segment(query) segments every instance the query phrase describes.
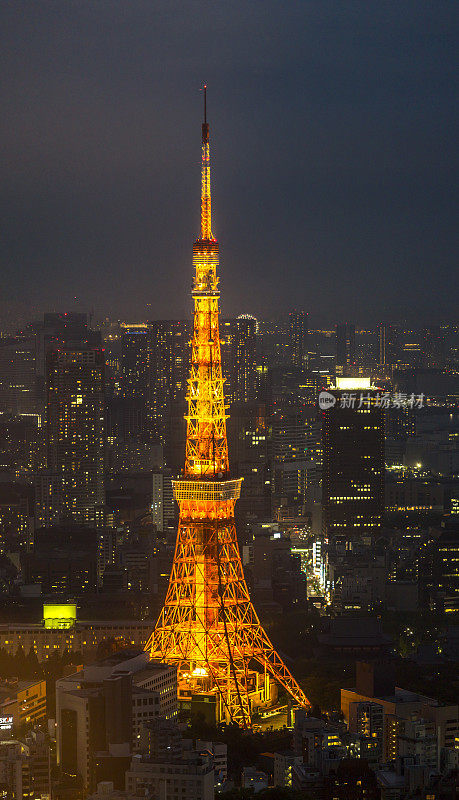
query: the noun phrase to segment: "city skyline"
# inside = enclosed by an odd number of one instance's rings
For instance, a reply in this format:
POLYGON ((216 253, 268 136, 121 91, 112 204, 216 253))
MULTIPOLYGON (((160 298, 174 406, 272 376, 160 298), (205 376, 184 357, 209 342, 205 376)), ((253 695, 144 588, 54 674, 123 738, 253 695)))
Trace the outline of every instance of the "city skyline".
POLYGON ((279 800, 455 800, 459 787, 459 325, 456 306, 456 140, 457 4, 407 0, 403 3, 315 0, 179 4, 174 0, 100 0, 96 3, 10 0, 0 4, 2 203, 0 326, 0 796, 33 800, 154 800, 174 797, 189 800, 279 800))
POLYGON ((454 30, 457 18, 453 4, 408 3, 396 8, 370 3, 364 7, 308 3, 283 7, 281 23, 275 2, 262 10, 235 3, 228 9, 185 10, 179 20, 168 4, 148 8, 141 3, 84 9, 72 5, 58 14, 47 8, 25 18, 18 3, 2 7, 4 86, 2 203, 7 224, 0 251, 5 287, 0 317, 22 310, 79 307, 121 318, 189 318, 191 311, 184 286, 191 265, 186 245, 196 226, 196 177, 199 169, 192 133, 196 129, 198 88, 206 79, 215 120, 214 194, 219 211, 214 224, 223 247, 225 316, 249 311, 260 317, 296 307, 312 309, 329 324, 360 316, 364 325, 374 318, 439 321, 454 316, 453 292, 443 292, 445 283, 454 288, 454 104, 454 30), (206 21, 213 32, 205 49, 206 21))

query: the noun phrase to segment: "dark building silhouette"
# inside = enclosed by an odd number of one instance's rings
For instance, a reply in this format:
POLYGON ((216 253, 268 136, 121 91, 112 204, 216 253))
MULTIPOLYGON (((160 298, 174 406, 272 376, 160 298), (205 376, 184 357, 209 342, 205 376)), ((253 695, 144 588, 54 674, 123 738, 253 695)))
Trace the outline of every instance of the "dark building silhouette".
POLYGON ((428 368, 442 368, 445 364, 445 354, 446 350, 444 333, 440 326, 432 326, 423 329, 422 335, 423 343, 423 365, 428 368))
POLYGON ((97 508, 104 503, 104 461, 105 367, 103 348, 78 342, 74 345, 69 342, 64 347, 48 352, 46 364, 46 473, 40 477, 39 498, 43 522, 68 519, 78 524, 94 525, 97 515, 97 508), (50 504, 51 510, 45 508, 50 504))
POLYGON ((79 728, 82 721, 82 707, 85 718, 89 748, 89 787, 95 789, 98 782, 111 779, 118 790, 124 787, 124 774, 130 763, 132 732, 132 674, 113 674, 103 680, 83 685, 76 698, 75 707, 62 708, 60 712, 60 722, 62 729, 60 761, 63 775, 77 775, 79 750, 83 736, 79 728))
POLYGON ((343 371, 355 362, 356 353, 355 342, 355 325, 348 323, 336 324, 336 358, 337 372, 339 367, 343 371))
POLYGON ((292 365, 301 369, 305 369, 308 351, 308 312, 295 310, 290 312, 289 317, 289 338, 288 345, 290 352, 292 365))
POLYGON ((443 531, 437 541, 434 551, 433 587, 438 587, 437 593, 439 610, 449 613, 459 612, 459 520, 455 521, 454 516, 442 524, 443 531))
POLYGON ((271 474, 269 458, 270 442, 271 435, 267 408, 264 403, 252 402, 233 404, 227 424, 228 443, 231 454, 230 467, 233 475, 240 475, 244 477, 244 491, 236 507, 236 512, 239 518, 253 517, 264 519, 269 518, 271 513, 271 474))
POLYGON ((25 413, 34 413, 39 409, 37 389, 36 362, 37 357, 35 336, 30 332, 0 339, 0 411, 16 414, 25 413))
POLYGON ((60 343, 72 340, 88 339, 91 333, 88 329, 86 314, 45 313, 42 321, 34 321, 14 336, 0 338, 0 411, 16 414, 39 414, 43 412, 45 389, 45 372, 46 354, 49 349, 56 349, 60 343))
POLYGON ((390 367, 397 363, 398 357, 398 330, 393 326, 381 322, 377 327, 376 358, 377 364, 382 367, 390 367))
POLYGON ((34 490, 30 484, 17 481, 0 482, 0 550, 7 549, 29 550, 33 545, 34 521, 34 490), (7 542, 7 548, 4 547, 7 542))
POLYGON ((168 435, 168 416, 173 405, 184 401, 187 388, 189 353, 191 333, 191 323, 183 320, 160 320, 149 323, 151 340, 151 351, 149 365, 149 387, 147 407, 147 432, 153 437, 166 443, 168 435))
POLYGON ((370 382, 360 378, 360 390, 358 379, 354 381, 352 390, 350 379, 346 390, 340 387, 344 381, 337 378, 338 389, 331 390, 336 403, 322 412, 323 474, 322 481, 323 527, 324 535, 332 540, 341 537, 349 541, 375 535, 379 532, 384 506, 384 410, 377 405, 376 391, 370 388, 370 382), (363 405, 359 408, 361 394, 363 398, 363 405), (352 394, 356 398, 352 408, 352 394))
POLYGON ((42 439, 41 416, 37 414, 16 415, 5 413, 0 415, 0 471, 5 472, 17 477, 29 476, 42 465, 42 439))
POLYGON ((241 403, 255 400, 256 390, 256 320, 248 316, 242 316, 235 319, 222 320, 220 325, 222 364, 222 368, 225 379, 225 397, 231 403, 241 403))
POLYGON ((123 324, 121 338, 121 391, 122 397, 131 400, 141 400, 145 404, 149 386, 149 365, 151 346, 150 330, 146 322, 137 324, 123 324))
POLYGON ((191 326, 189 322, 181 320, 157 320, 146 323, 122 325, 121 363, 122 385, 122 395, 128 403, 136 406, 136 413, 141 415, 142 433, 150 439, 166 442, 168 434, 167 418, 172 404, 184 400, 187 386, 187 366, 189 359, 189 344, 191 333, 191 326))
POLYGON ((51 529, 41 529, 36 532, 33 552, 21 552, 21 567, 26 584, 40 584, 42 594, 59 594, 69 596, 96 591, 97 585, 99 536, 98 531, 79 527, 57 526, 51 529))

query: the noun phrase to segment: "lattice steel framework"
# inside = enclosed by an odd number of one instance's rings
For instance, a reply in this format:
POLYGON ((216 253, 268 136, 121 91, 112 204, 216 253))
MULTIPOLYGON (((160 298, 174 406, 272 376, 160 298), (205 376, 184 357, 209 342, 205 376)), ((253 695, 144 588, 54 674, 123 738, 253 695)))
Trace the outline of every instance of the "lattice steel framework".
POLYGON ((174 559, 165 603, 146 648, 151 658, 179 664, 179 696, 183 699, 202 694, 215 696, 218 717, 249 728, 254 707, 266 704, 270 698, 270 677, 284 687, 299 705, 308 706, 309 702, 277 653, 260 623, 251 601, 243 573, 234 520, 234 505, 240 494, 242 479, 230 480, 226 428, 226 410, 224 397, 219 334, 218 245, 211 231, 211 215, 209 129, 206 118, 206 91, 204 87, 204 121, 202 128, 201 236, 193 246, 194 281, 192 293, 194 301, 194 328, 188 396, 187 433, 184 475, 182 480, 174 481, 174 495, 179 505, 180 519, 174 559))

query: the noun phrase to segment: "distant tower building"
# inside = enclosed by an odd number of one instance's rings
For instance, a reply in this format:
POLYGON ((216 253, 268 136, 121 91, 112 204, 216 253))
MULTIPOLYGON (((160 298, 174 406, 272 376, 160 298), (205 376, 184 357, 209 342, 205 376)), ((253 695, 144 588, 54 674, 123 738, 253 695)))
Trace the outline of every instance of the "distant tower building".
POLYGON ((410 369, 420 367, 424 364, 425 343, 422 331, 418 330, 400 330, 400 369, 410 369))
POLYGON ((382 323, 377 326, 376 360, 378 365, 382 367, 390 367, 397 363, 397 330, 394 326, 382 323))
POLYGON ((271 427, 269 423, 269 412, 266 404, 257 402, 245 402, 231 405, 231 414, 227 421, 227 432, 229 449, 232 454, 232 466, 234 474, 241 475, 244 479, 244 490, 236 508, 239 519, 249 518, 268 519, 271 514, 271 474, 269 453, 270 449, 271 427))
POLYGON ((46 415, 47 474, 60 508, 54 518, 69 519, 78 524, 93 525, 96 519, 96 508, 104 503, 104 380, 105 374, 104 351, 99 347, 84 347, 81 343, 73 349, 70 344, 64 348, 47 353, 46 395, 46 415))
POLYGON ((256 332, 257 322, 255 318, 246 315, 235 319, 223 320, 221 324, 222 348, 222 367, 227 379, 225 389, 226 398, 231 403, 242 403, 251 401, 255 399, 256 389, 256 332))
POLYGON ((337 374, 343 374, 355 361, 356 354, 355 345, 355 326, 350 323, 336 324, 336 356, 337 374))
POLYGON ((308 314, 304 311, 291 311, 289 315, 289 341, 288 345, 291 352, 291 364, 303 370, 306 366, 306 362, 308 350, 307 344, 308 336, 308 314))
POLYGON ((379 324, 377 330, 377 334, 378 338, 377 343, 377 362, 379 366, 387 366, 387 354, 386 350, 387 344, 387 326, 384 324, 379 324))
POLYGON ((121 323, 121 362, 122 384, 122 396, 131 399, 145 399, 147 395, 149 382, 148 372, 149 368, 150 336, 148 325, 144 323, 129 324, 121 323))
POLYGON ((43 333, 44 338, 50 340, 57 340, 64 341, 75 340, 90 336, 94 333, 88 326, 88 319, 87 314, 76 312, 49 312, 44 314, 42 323, 32 323, 33 327, 39 335, 43 333))
POLYGON ((149 385, 147 407, 147 430, 150 435, 165 442, 167 438, 168 420, 172 405, 184 403, 187 387, 187 372, 189 359, 191 330, 189 322, 181 320, 157 320, 149 323, 151 339, 151 350, 149 360, 149 385))
POLYGON ((36 347, 35 336, 31 332, 25 335, 21 334, 0 339, 0 411, 17 414, 22 413, 33 413, 41 409, 37 403, 36 382, 36 347))
POLYGON ((92 332, 88 331, 86 314, 58 313, 45 313, 42 321, 36 321, 28 325, 25 330, 12 337, 0 338, 0 411, 18 414, 43 414, 44 402, 45 370, 46 353, 50 349, 57 349, 59 342, 87 338, 92 332))
POLYGON ((322 477, 323 533, 330 539, 344 538, 349 541, 377 534, 380 528, 384 507, 384 410, 376 405, 376 391, 370 384, 370 379, 352 379, 336 378, 337 388, 330 390, 336 399, 336 403, 322 412, 323 469, 322 477), (354 407, 349 407, 349 399, 353 394, 355 398, 354 407), (363 398, 363 405, 359 408, 361 394, 363 398))
POLYGON ((433 556, 434 579, 433 583, 438 609, 448 613, 457 613, 459 609, 459 523, 454 503, 453 508, 454 512, 449 519, 445 518, 441 523, 442 533, 436 541, 433 556))
POLYGON ((423 329, 423 342, 424 366, 428 368, 443 368, 445 364, 445 338, 443 332, 439 326, 431 326, 431 327, 423 329))
POLYGON ((291 461, 301 461, 305 459, 308 451, 308 432, 309 422, 308 415, 301 410, 293 409, 288 412, 279 411, 272 416, 272 449, 275 462, 280 463, 291 461))
POLYGON ((171 404, 184 401, 187 385, 187 367, 189 355, 189 343, 191 332, 189 323, 181 320, 158 320, 145 323, 123 325, 121 366, 122 370, 122 395, 133 404, 136 400, 142 404, 143 432, 151 439, 157 439, 164 442, 167 437, 167 419, 170 414, 171 404))
POLYGON ((271 444, 272 460, 272 475, 273 505, 275 509, 292 501, 305 501, 308 485, 312 480, 317 478, 317 440, 320 436, 317 426, 316 413, 313 406, 307 406, 302 408, 294 407, 290 409, 276 411, 272 416, 272 440, 271 444))

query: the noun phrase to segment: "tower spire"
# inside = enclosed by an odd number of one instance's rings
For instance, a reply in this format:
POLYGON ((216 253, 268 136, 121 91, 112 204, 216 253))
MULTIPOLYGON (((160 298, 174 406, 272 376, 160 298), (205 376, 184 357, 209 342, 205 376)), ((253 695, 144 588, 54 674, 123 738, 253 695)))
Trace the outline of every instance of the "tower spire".
POLYGON ((209 125, 207 122, 207 85, 205 84, 203 88, 204 96, 204 121, 202 125, 202 156, 201 179, 201 240, 213 240, 211 229, 211 202, 210 179, 210 162, 209 139, 209 125))

